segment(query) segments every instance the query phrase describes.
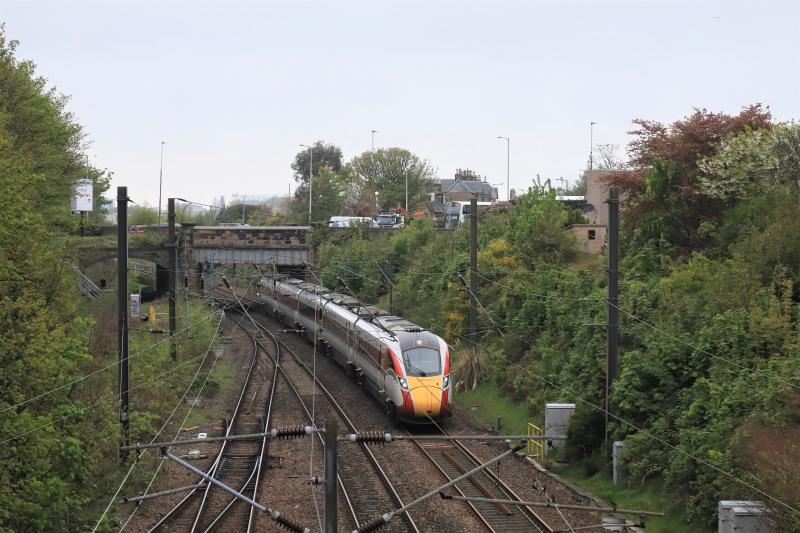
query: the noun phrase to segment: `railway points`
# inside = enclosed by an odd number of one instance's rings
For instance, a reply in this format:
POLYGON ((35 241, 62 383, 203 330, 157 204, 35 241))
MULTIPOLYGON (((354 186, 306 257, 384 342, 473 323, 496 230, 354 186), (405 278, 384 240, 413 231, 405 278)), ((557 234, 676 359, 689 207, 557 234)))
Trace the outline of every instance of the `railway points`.
MULTIPOLYGON (((220 287, 216 296, 228 305, 242 304, 247 311, 237 314, 237 327, 252 345, 251 367, 224 434, 197 440, 193 434, 183 437, 192 448, 202 447, 211 464, 203 471, 262 505, 291 511, 288 526, 315 531, 323 529, 324 504, 321 490, 313 485, 312 477, 323 479, 323 431, 319 430, 327 419, 335 418, 342 430, 340 434, 337 509, 340 530, 366 531, 379 517, 392 513, 508 449, 504 442, 473 438, 458 442, 458 435, 477 431, 454 417, 446 426, 428 425, 416 430, 409 426, 393 425, 381 408, 341 367, 320 351, 315 358, 313 346, 287 326, 260 312, 259 300, 220 287), (351 443, 348 435, 374 434, 387 430, 398 437, 391 444, 351 443), (276 429, 289 426, 302 429, 305 439, 277 439, 276 429), (316 457, 309 463, 309 439, 315 439, 316 457), (255 434, 249 438, 218 442, 226 436, 255 434)), ((559 531, 567 518, 568 524, 585 527, 599 523, 599 515, 587 510, 557 510, 543 506, 539 509, 493 501, 546 501, 540 493, 536 499, 529 491, 518 492, 489 469, 454 484, 451 489, 391 518, 381 531, 559 531)), ((147 531, 279 530, 271 516, 196 477, 192 486, 174 487, 186 493, 173 508, 148 527, 147 531)), ((585 505, 585 499, 576 498, 568 502, 585 505)), ((563 493, 558 494, 558 502, 565 502, 563 493)), ((511 456, 502 463, 519 460, 511 456)))

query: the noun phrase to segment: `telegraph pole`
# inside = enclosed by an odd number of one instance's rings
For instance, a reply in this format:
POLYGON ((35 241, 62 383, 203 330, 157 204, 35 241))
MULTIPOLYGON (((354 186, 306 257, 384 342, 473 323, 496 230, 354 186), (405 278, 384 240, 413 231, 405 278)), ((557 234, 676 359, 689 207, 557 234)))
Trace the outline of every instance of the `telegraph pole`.
POLYGON ((469 310, 469 334, 470 342, 474 345, 477 341, 477 277, 478 229, 477 196, 473 194, 470 205, 470 274, 469 283, 470 287, 469 310))
MULTIPOLYGON (((118 272, 118 299, 117 303, 118 309, 118 329, 119 371, 119 386, 120 408, 119 417, 122 429, 123 439, 123 445, 127 447, 130 443, 129 434, 129 378, 128 355, 128 239, 127 214, 127 204, 129 200, 126 186, 121 186, 117 188, 118 237, 118 252, 117 256, 118 272)), ((127 457, 127 451, 122 457, 127 457)))
POLYGON ((176 316, 177 312, 177 305, 176 301, 177 291, 177 243, 175 225, 175 198, 168 198, 168 239, 169 261, 169 289, 168 293, 169 309, 169 314, 170 355, 173 361, 177 361, 177 347, 176 342, 177 320, 176 316))
POLYGON ((608 274, 607 297, 607 315, 608 319, 607 332, 607 361, 606 384, 606 444, 608 440, 608 418, 610 410, 610 404, 609 399, 613 385, 619 375, 618 349, 619 341, 619 324, 618 301, 619 290, 618 283, 619 255, 619 202, 618 191, 614 188, 609 188, 608 193, 609 216, 608 237, 608 274))

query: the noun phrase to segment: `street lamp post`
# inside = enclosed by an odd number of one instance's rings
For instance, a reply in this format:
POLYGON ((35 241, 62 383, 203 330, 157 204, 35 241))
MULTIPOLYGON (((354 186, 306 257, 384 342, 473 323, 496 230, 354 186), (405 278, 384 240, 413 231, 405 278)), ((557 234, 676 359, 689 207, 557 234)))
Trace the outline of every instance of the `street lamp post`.
POLYGON ((160 166, 159 179, 159 195, 158 218, 158 223, 160 227, 161 221, 162 192, 163 172, 163 158, 164 146, 166 143, 166 141, 162 141, 161 144, 160 166))
POLYGON ((374 153, 374 141, 375 133, 379 132, 377 131, 379 130, 371 130, 371 149, 374 153))
POLYGON ((498 139, 506 140, 507 144, 507 201, 510 201, 510 137, 497 136, 497 140, 498 139))
POLYGON ((312 193, 313 171, 313 146, 306 145, 304 144, 300 144, 301 147, 309 148, 310 153, 309 172, 309 182, 308 186, 309 190, 309 195, 308 218, 308 225, 311 226, 312 222, 312 193))
POLYGON ((593 127, 598 123, 593 121, 591 122, 590 123, 590 156, 589 160, 590 166, 590 171, 594 170, 593 169, 593 127))

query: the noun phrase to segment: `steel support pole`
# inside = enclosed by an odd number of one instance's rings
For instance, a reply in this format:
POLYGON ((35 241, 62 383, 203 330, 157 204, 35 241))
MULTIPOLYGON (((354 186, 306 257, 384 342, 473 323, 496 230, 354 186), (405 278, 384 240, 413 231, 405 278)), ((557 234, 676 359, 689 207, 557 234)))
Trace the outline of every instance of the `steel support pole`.
POLYGON ((312 194, 313 172, 313 146, 309 147, 310 152, 309 175, 309 195, 308 218, 308 222, 309 228, 312 224, 312 194))
POLYGON ((607 359, 605 405, 605 436, 604 443, 606 454, 609 437, 608 421, 611 408, 610 398, 614 383, 619 375, 618 353, 619 333, 618 296, 619 292, 618 281, 619 255, 619 202, 618 191, 614 188, 609 188, 608 193, 609 220, 608 231, 608 274, 607 297, 607 359))
POLYGON ((507 201, 510 201, 510 138, 507 138, 507 194, 507 201))
MULTIPOLYGON (((130 443, 129 434, 129 379, 128 352, 128 240, 127 207, 128 200, 127 187, 121 186, 117 188, 118 242, 117 262, 118 266, 118 284, 117 288, 118 296, 118 340, 119 362, 119 388, 120 408, 119 417, 122 429, 123 441, 122 445, 127 447, 130 443)), ((123 457, 127 457, 127 452, 124 452, 123 457)))
POLYGON ((612 187, 609 191, 608 203, 609 207, 608 265, 608 295, 607 299, 608 307, 608 360, 609 386, 619 377, 618 353, 619 335, 618 302, 619 289, 618 282, 619 256, 619 202, 618 191, 612 187))
POLYGON ((406 213, 404 217, 409 218, 408 207, 408 170, 406 170, 405 173, 405 209, 406 213))
POLYGON ((390 255, 388 262, 388 274, 385 274, 386 279, 389 286, 389 298, 388 302, 389 312, 391 315, 393 312, 393 284, 390 277, 393 272, 393 265, 392 256, 390 255))
POLYGON ((169 262, 169 294, 168 298, 169 306, 169 314, 170 355, 173 361, 177 361, 177 343, 176 339, 177 325, 177 270, 178 266, 177 255, 177 242, 175 224, 175 198, 168 198, 168 240, 169 262))
POLYGON ((159 179, 159 196, 158 217, 158 221, 159 227, 161 223, 162 201, 162 193, 163 171, 163 159, 164 147, 165 141, 162 141, 161 144, 160 166, 159 179))
POLYGON ((469 284, 470 288, 469 303, 469 334, 470 342, 474 345, 477 341, 477 279, 478 229, 477 196, 473 194, 470 205, 470 273, 469 284))
POLYGON ((328 416, 325 422, 324 449, 324 461, 325 473, 324 478, 325 500, 324 520, 325 524, 324 529, 325 533, 336 533, 338 529, 337 521, 338 493, 337 474, 338 476, 337 461, 337 422, 335 418, 328 416))

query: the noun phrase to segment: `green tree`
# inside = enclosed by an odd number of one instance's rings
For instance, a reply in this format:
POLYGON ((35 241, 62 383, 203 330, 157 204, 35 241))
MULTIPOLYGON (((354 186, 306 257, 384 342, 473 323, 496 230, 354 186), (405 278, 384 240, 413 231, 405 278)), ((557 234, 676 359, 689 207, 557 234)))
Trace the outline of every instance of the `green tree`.
POLYGON ((700 161, 698 165, 702 173, 699 182, 701 192, 710 197, 726 200, 731 199, 749 198, 779 187, 790 187, 791 193, 796 194, 800 183, 800 124, 791 123, 774 126, 770 129, 746 130, 740 134, 723 139, 720 143, 714 155, 700 161))
POLYGON ((710 112, 704 109, 695 109, 692 114, 669 125, 658 122, 638 119, 633 122, 640 128, 629 133, 635 136, 628 148, 630 158, 629 169, 608 171, 605 180, 618 188, 625 197, 624 217, 633 237, 641 244, 650 240, 662 241, 669 244, 677 253, 686 254, 708 243, 699 227, 705 222, 716 225, 726 205, 715 198, 699 193, 700 161, 713 155, 721 142, 728 137, 747 130, 767 129, 771 127, 771 114, 759 104, 746 107, 737 115, 710 112))
POLYGON ((95 518, 101 496, 109 490, 114 470, 108 468, 109 458, 115 457, 116 434, 110 425, 114 418, 109 402, 99 402, 89 410, 84 397, 69 387, 44 395, 81 373, 82 367, 90 361, 86 333, 91 323, 80 316, 73 274, 63 259, 69 255, 64 236, 77 228, 77 217, 70 213, 69 202, 78 181, 88 177, 100 185, 94 191, 101 195, 105 173, 90 167, 83 151, 83 133, 65 108, 66 98, 47 88, 45 79, 36 76, 33 64, 15 59, 15 41, 8 42, 0 31, 0 188, 9 200, 0 203, 0 440, 12 439, 0 445, 0 531, 84 531, 95 518), (42 394, 36 402, 21 403, 42 394))
MULTIPOLYGON (((342 151, 338 146, 320 141, 316 141, 313 145, 313 176, 319 175, 320 169, 325 167, 336 173, 342 168, 342 151)), ((310 160, 312 155, 310 150, 307 148, 297 153, 291 165, 298 187, 303 186, 307 187, 309 176, 310 160)))
POLYGON ((408 187, 408 198, 410 210, 422 201, 429 190, 436 173, 429 162, 420 158, 408 150, 401 148, 382 148, 374 151, 365 152, 353 158, 349 163, 353 173, 359 177, 357 194, 360 201, 374 204, 376 191, 381 210, 405 206, 406 182, 408 187))
POLYGON ((130 206, 128 213, 128 225, 158 225, 158 211, 154 208, 143 206, 130 206))

